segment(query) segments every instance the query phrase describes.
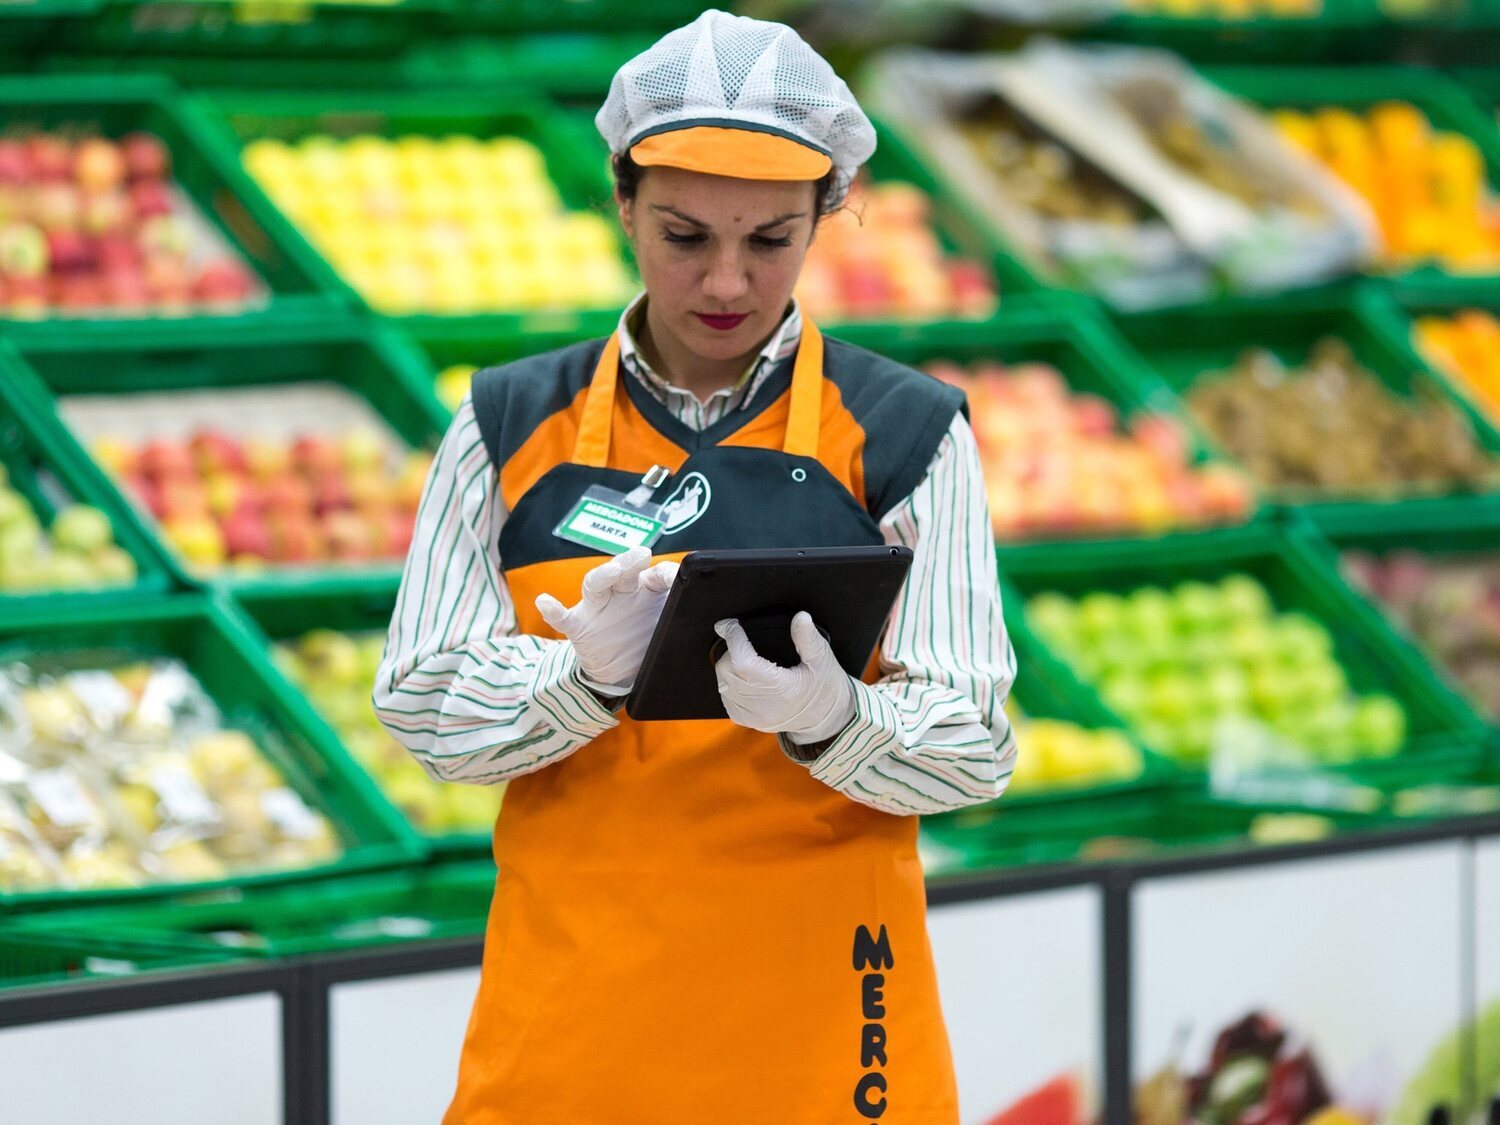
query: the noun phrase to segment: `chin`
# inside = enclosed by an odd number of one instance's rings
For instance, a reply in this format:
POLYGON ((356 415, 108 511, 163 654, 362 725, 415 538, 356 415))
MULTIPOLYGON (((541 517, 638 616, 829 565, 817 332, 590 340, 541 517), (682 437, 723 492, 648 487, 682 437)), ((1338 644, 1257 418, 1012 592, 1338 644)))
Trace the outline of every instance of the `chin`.
POLYGON ((693 318, 690 333, 686 338, 691 341, 694 350, 705 359, 726 360, 735 358, 758 346, 761 340, 774 330, 775 325, 752 324, 749 320, 730 331, 723 332, 710 328, 693 318))

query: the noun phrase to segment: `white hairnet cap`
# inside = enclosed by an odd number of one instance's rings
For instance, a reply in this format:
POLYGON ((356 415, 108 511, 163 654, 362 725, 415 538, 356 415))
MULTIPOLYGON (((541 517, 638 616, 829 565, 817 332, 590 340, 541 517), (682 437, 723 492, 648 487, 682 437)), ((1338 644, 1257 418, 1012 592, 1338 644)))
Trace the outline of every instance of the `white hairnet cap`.
POLYGON ((746 179, 817 180, 834 168, 836 185, 825 205, 830 208, 841 203, 856 172, 876 148, 874 129, 846 84, 796 32, 786 26, 710 9, 689 25, 673 31, 619 69, 595 123, 614 154, 629 152, 637 164, 670 166, 746 179))

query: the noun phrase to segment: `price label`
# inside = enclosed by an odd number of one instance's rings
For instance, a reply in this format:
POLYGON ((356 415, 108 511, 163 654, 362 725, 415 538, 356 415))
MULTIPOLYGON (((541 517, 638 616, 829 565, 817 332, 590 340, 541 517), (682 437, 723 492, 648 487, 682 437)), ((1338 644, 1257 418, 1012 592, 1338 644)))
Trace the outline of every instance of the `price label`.
POLYGON ((51 822, 59 828, 81 827, 92 823, 96 818, 95 805, 76 778, 62 768, 37 772, 31 777, 29 785, 31 793, 51 822))
POLYGON ((87 707, 96 727, 102 730, 108 730, 117 726, 131 711, 134 705, 134 699, 128 690, 111 673, 101 670, 88 670, 72 673, 66 679, 67 688, 87 707))
POLYGON ((321 835, 322 820, 303 801, 294 791, 286 788, 277 788, 262 793, 260 800, 262 809, 284 836, 293 839, 312 839, 321 835))
POLYGON ((165 765, 154 770, 149 775, 149 784, 156 793, 167 814, 168 819, 177 823, 198 824, 216 821, 218 817, 217 808, 195 779, 183 769, 165 765))

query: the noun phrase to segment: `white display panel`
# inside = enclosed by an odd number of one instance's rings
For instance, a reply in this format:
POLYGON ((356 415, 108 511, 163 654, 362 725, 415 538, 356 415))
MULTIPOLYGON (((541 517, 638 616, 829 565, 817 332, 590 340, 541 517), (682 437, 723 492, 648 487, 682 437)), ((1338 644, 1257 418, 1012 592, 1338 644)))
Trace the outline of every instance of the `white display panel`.
POLYGON ((1479 842, 1474 865, 1476 892, 1476 976, 1479 1045, 1476 1057, 1480 1097, 1500 1098, 1500 838, 1490 838, 1479 842))
POLYGON ((0 1120, 28 1125, 77 1125, 93 1122, 126 1125, 282 1125, 281 1003, 278 996, 260 994, 138 1011, 0 1029, 0 1120))
POLYGON ((944 1011, 954 1055, 963 1125, 978 1125, 1045 1083, 1066 1076, 1076 1079, 1088 1106, 1096 1106, 1102 1094, 1102 896, 1096 887, 1082 887, 931 908, 929 924, 944 1011))
POLYGON ((408 1125, 440 1121, 454 1092, 463 1037, 479 981, 478 967, 338 985, 330 989, 330 1016, 331 1119, 334 1125, 408 1125))
POLYGON ((1401 1094, 1439 1044, 1463 1022, 1464 843, 1440 843, 1340 857, 1159 879, 1140 885, 1133 903, 1133 1071, 1137 1083, 1170 1062, 1181 1029, 1187 1032, 1180 1068, 1191 1073, 1204 1067, 1216 1035, 1255 1009, 1274 1016, 1296 1040, 1309 1046, 1337 1102, 1382 1121, 1400 1102, 1401 1094))

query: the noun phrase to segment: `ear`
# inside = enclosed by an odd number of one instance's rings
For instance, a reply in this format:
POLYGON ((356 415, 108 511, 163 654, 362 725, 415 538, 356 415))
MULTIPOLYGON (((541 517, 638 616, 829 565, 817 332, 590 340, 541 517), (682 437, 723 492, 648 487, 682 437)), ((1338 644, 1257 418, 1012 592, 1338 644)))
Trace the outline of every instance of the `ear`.
POLYGON ((620 224, 628 239, 634 243, 635 238, 634 219, 634 201, 621 196, 617 188, 615 192, 615 198, 620 224))

